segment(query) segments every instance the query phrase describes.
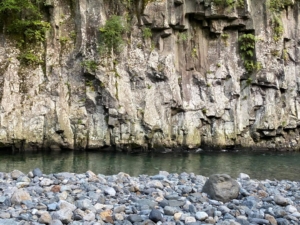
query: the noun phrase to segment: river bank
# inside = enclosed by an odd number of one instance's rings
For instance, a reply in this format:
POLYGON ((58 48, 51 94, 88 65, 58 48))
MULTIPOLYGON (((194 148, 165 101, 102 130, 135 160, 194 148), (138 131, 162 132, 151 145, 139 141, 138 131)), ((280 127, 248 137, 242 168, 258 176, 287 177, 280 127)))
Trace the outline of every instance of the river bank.
POLYGON ((144 175, 133 177, 121 172, 116 175, 106 176, 100 174, 96 175, 91 170, 81 174, 68 173, 66 172, 46 175, 37 168, 27 174, 15 170, 10 173, 0 173, 0 224, 17 224, 22 225, 37 224, 49 224, 53 225, 66 224, 74 225, 85 224, 197 224, 218 224, 223 225, 236 224, 299 224, 300 212, 300 182, 284 180, 280 181, 264 180, 260 181, 251 179, 245 174, 241 174, 237 180, 240 186, 240 192, 238 198, 226 203, 210 199, 202 190, 203 186, 208 178, 203 176, 191 173, 171 174, 165 171, 161 171, 156 175, 152 176, 144 175))

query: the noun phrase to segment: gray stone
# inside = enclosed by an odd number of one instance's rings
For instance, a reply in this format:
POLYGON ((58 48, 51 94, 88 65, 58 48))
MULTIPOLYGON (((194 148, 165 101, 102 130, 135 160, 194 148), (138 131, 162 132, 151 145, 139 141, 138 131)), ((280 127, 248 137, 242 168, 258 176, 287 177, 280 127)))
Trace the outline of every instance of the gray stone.
POLYGON ((57 208, 58 204, 55 202, 53 203, 51 203, 47 205, 48 212, 49 211, 55 211, 57 208))
POLYGON ((166 206, 164 209, 164 214, 167 215, 173 216, 177 211, 178 213, 178 209, 176 207, 166 206))
POLYGON ((292 213, 297 212, 297 208, 291 205, 287 205, 289 206, 286 206, 285 210, 290 213, 292 213))
POLYGON ((292 215, 298 218, 300 218, 300 213, 299 212, 295 212, 293 213, 292 214, 292 215))
POLYGON ((190 216, 189 216, 185 218, 185 224, 188 224, 196 222, 196 219, 194 217, 190 216))
POLYGON ((146 185, 146 186, 152 188, 150 187, 156 188, 163 189, 163 187, 162 183, 158 180, 153 180, 149 181, 146 185))
POLYGON ((228 213, 225 213, 224 217, 223 218, 223 219, 228 220, 235 220, 235 217, 232 215, 228 213))
POLYGON ((133 215, 129 215, 126 219, 131 222, 134 223, 143 221, 143 219, 140 215, 132 214, 133 215))
POLYGON ((288 220, 283 218, 278 218, 277 220, 276 218, 277 224, 278 225, 289 225, 290 224, 288 220))
POLYGON ((149 219, 156 223, 159 221, 163 221, 163 217, 161 212, 160 211, 156 209, 152 209, 149 215, 149 219))
POLYGON ((166 176, 161 174, 156 175, 149 177, 154 180, 165 180, 166 178, 166 176))
POLYGON ((118 221, 123 221, 124 219, 124 218, 123 214, 119 213, 115 213, 114 215, 114 219, 118 221))
POLYGON ((275 195, 274 199, 275 203, 282 206, 286 206, 288 203, 287 199, 280 195, 275 195))
POLYGON ((259 218, 251 218, 248 220, 252 223, 257 224, 270 224, 270 222, 268 220, 259 218))
POLYGON ((31 209, 35 207, 36 207, 36 203, 30 200, 24 200, 23 199, 22 204, 26 205, 27 209, 31 209))
POLYGON ((153 209, 156 205, 157 207, 157 202, 153 201, 149 199, 139 199, 141 200, 137 200, 137 204, 140 206, 146 205, 149 206, 150 209, 153 209))
POLYGON ((43 176, 42 171, 38 168, 36 168, 32 170, 33 176, 42 177, 43 176))
POLYGON ((77 208, 81 209, 82 210, 91 209, 93 206, 91 200, 87 199, 83 199, 85 200, 77 200, 76 203, 77 208))
POLYGON ((10 213, 6 212, 0 212, 0 218, 3 219, 9 219, 10 217, 10 213))
POLYGON ((180 207, 184 205, 185 203, 185 201, 181 200, 169 200, 168 202, 169 206, 176 207, 180 207))
POLYGON ((53 180, 46 178, 45 178, 41 180, 40 183, 41 186, 49 186, 53 184, 54 183, 53 180))
POLYGON ((29 213, 20 213, 18 217, 18 220, 23 220, 28 221, 32 220, 32 215, 29 213))
POLYGON ((40 222, 38 223, 47 224, 51 223, 52 220, 51 215, 47 212, 43 212, 40 217, 38 221, 40 222))
POLYGON ((126 207, 125 205, 119 205, 121 206, 116 206, 114 209, 114 213, 120 213, 125 211, 126 207))
POLYGON ((17 189, 19 190, 16 190, 13 194, 11 198, 11 203, 14 204, 21 204, 22 201, 28 200, 32 200, 31 197, 28 192, 22 189, 17 189))
POLYGON ((204 186, 202 191, 206 193, 213 199, 224 202, 227 202, 238 197, 240 186, 239 188, 239 184, 228 175, 226 174, 214 174, 209 177, 204 186))
POLYGON ((59 220, 55 219, 51 221, 49 225, 63 225, 63 223, 59 220))
POLYGON ((195 214, 197 211, 196 207, 192 204, 190 204, 189 207, 189 212, 193 214, 195 214))
POLYGON ((116 193, 115 189, 111 187, 108 187, 104 189, 104 191, 107 195, 114 196, 116 195, 116 193))
POLYGON ((240 173, 239 176, 240 179, 243 180, 250 180, 250 176, 249 175, 244 173, 240 173))
POLYGON ((4 196, 0 196, 0 205, 9 206, 7 207, 11 206, 11 199, 8 197, 4 196))
POLYGON ((17 182, 25 182, 30 183, 31 181, 32 180, 28 177, 24 175, 22 175, 17 178, 17 182))
POLYGON ((168 200, 178 200, 179 196, 178 193, 171 193, 173 194, 169 194, 164 197, 168 200))
POLYGON ((222 214, 229 213, 230 211, 231 210, 227 207, 228 206, 222 205, 218 207, 218 210, 222 212, 222 214))
POLYGON ((202 221, 203 221, 208 218, 208 214, 205 212, 197 212, 195 215, 196 219, 202 221))
POLYGON ((24 175, 24 173, 18 170, 13 170, 11 173, 11 175, 12 179, 17 180, 19 177, 24 175))
POLYGON ((18 225, 18 223, 14 220, 16 219, 0 219, 0 225, 18 225))

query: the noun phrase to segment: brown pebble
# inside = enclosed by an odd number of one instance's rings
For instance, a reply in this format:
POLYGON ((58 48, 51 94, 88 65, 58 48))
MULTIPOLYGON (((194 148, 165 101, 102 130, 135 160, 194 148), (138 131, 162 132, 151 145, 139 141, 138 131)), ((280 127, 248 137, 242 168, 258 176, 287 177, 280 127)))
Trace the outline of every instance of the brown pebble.
POLYGON ((112 216, 112 212, 111 210, 108 210, 100 212, 100 216, 103 221, 106 222, 111 223, 113 224, 114 222, 112 216))
POLYGON ((54 185, 51 189, 51 191, 55 193, 60 192, 61 187, 58 185, 54 185))

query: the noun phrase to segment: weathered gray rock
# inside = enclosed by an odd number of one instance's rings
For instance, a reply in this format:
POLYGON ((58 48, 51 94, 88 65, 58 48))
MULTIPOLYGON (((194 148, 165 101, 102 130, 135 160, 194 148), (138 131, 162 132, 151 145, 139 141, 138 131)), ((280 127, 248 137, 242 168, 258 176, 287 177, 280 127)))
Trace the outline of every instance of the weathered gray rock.
POLYGON ((114 209, 114 213, 120 213, 125 211, 126 207, 125 205, 120 205, 122 206, 116 206, 114 209))
POLYGON ((168 206, 164 207, 164 214, 167 215, 173 216, 175 213, 179 211, 176 207, 175 207, 168 206))
POLYGON ((32 200, 31 197, 28 192, 23 189, 20 189, 16 190, 13 194, 11 198, 11 203, 14 204, 21 204, 22 202, 23 201, 28 200, 32 200))
POLYGON ((130 215, 127 217, 127 220, 133 223, 139 222, 143 221, 143 219, 140 215, 134 214, 130 215))
POLYGON ((82 199, 84 200, 77 200, 76 203, 76 207, 82 210, 91 209, 93 205, 92 204, 91 200, 87 199, 82 199))
POLYGON ((111 187, 108 187, 104 189, 104 193, 106 193, 108 195, 115 196, 116 194, 116 193, 115 189, 111 187))
POLYGON ((189 216, 187 217, 186 217, 184 221, 185 221, 185 225, 186 224, 197 222, 196 221, 195 217, 189 216))
POLYGON ((6 212, 0 212, 0 218, 3 219, 9 219, 10 217, 10 213, 6 212))
POLYGON ((49 186, 53 184, 54 183, 53 180, 46 178, 45 178, 41 180, 40 185, 43 186, 49 186))
POLYGON ((59 220, 55 219, 51 221, 49 225, 63 225, 63 223, 59 220))
POLYGON ((55 150, 66 148, 74 149, 97 148, 112 144, 118 147, 135 145, 144 148, 156 146, 197 148, 202 144, 221 147, 238 145, 244 147, 291 149, 298 149, 300 144, 297 135, 299 131, 299 103, 297 99, 298 85, 299 81, 297 75, 299 53, 297 47, 299 37, 296 33, 299 18, 285 16, 300 9, 296 1, 289 1, 288 6, 273 11, 267 1, 232 1, 230 7, 221 6, 207 0, 191 1, 175 0, 149 1, 134 14, 132 2, 117 1, 112 3, 94 0, 79 2, 74 9, 71 2, 47 0, 42 13, 50 16, 43 22, 48 22, 50 35, 46 36, 45 43, 40 42, 31 49, 41 62, 34 65, 25 65, 21 59, 25 49, 20 49, 8 31, 4 34, 1 49, 0 65, 2 78, 0 83, 1 107, 0 141, 5 145, 21 149, 35 149, 43 146, 55 150), (122 51, 111 51, 111 57, 102 58, 98 53, 99 41, 96 34, 110 17, 116 7, 123 20, 127 14, 135 17, 127 23, 131 31, 127 37, 129 41, 124 41, 122 51), (245 67, 241 51, 232 51, 240 49, 240 38, 244 32, 260 37, 252 47, 253 59, 249 59, 248 68, 245 67), (279 21, 281 32, 276 35, 273 22, 279 21), (146 38, 143 32, 146 25, 151 31, 146 38))
POLYGON ((47 212, 43 212, 40 217, 38 221, 40 222, 38 223, 46 224, 50 224, 52 220, 52 219, 51 215, 47 212))
POLYGON ((73 212, 76 208, 76 206, 70 203, 61 200, 59 203, 59 208, 61 209, 52 213, 51 214, 53 220, 59 220, 63 223, 70 223, 72 220, 73 212))
POLYGON ((42 177, 42 175, 43 175, 41 170, 38 168, 36 168, 32 170, 32 172, 33 176, 42 177))
POLYGON ((245 180, 250 180, 250 179, 249 175, 244 173, 240 173, 239 176, 240 179, 245 180))
POLYGON ((280 225, 289 225, 290 224, 288 220, 284 218, 277 218, 279 219, 275 219, 277 220, 277 224, 280 225))
POLYGON ((18 170, 13 170, 11 173, 11 175, 12 179, 17 180, 20 176, 24 175, 24 173, 18 170))
POLYGON ((285 210, 290 213, 293 213, 298 212, 297 208, 295 206, 289 205, 287 206, 286 206, 285 210))
POLYGON ((226 174, 215 174, 210 176, 203 187, 202 191, 206 193, 213 199, 224 202, 227 202, 238 197, 240 186, 239 188, 239 184, 228 175, 226 174))
POLYGON ((288 203, 287 199, 280 195, 276 195, 274 198, 275 203, 282 206, 286 206, 288 203))
POLYGON ((18 223, 13 219, 0 219, 0 224, 3 225, 17 225, 18 223))
POLYGON ((156 209, 152 209, 149 215, 149 219, 156 223, 159 221, 163 221, 163 217, 161 212, 160 211, 156 209))
POLYGON ((195 215, 196 219, 202 221, 203 221, 208 218, 208 214, 205 212, 197 212, 195 215))

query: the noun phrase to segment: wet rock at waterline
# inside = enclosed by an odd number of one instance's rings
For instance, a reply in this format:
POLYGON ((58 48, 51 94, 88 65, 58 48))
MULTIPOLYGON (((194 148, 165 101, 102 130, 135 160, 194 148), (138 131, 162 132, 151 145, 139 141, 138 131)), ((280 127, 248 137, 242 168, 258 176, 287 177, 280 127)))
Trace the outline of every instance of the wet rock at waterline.
POLYGON ((240 188, 238 183, 228 175, 226 174, 214 174, 209 177, 204 186, 202 191, 208 194, 212 199, 224 202, 227 202, 238 197, 240 188))
MULTIPOLYGON (((241 175, 236 181, 224 174, 214 175, 209 178, 191 173, 172 174, 162 171, 156 176, 141 175, 137 177, 132 177, 124 173, 108 176, 100 174, 96 175, 90 171, 83 174, 61 173, 47 175, 42 173, 38 176, 21 175, 30 178, 28 185, 22 188, 17 188, 17 184, 22 181, 15 180, 15 171, 11 173, 5 173, 0 178, 0 224, 33 225, 47 224, 56 225, 66 224, 70 225, 85 224, 83 225, 128 224, 144 225, 157 224, 165 225, 190 224, 242 225, 247 224, 288 224, 295 225, 300 223, 300 182, 288 181, 274 181, 266 180, 262 181, 254 180, 245 175, 241 175), (203 192, 207 186, 207 181, 232 182, 236 188, 235 182, 239 183, 240 187, 247 195, 240 194, 233 199, 224 202, 212 199, 207 193, 203 192)), ((225 185, 221 187, 231 187, 225 185)), ((226 192, 225 188, 222 193, 226 192)))

